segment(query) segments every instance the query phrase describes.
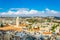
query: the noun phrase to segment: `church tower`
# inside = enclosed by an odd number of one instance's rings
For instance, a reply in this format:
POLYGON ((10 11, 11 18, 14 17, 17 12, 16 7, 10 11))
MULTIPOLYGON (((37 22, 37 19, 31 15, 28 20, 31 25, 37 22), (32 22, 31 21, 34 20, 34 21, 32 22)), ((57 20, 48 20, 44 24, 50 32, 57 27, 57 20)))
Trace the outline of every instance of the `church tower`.
POLYGON ((16 20, 16 27, 19 27, 19 17, 17 17, 16 20))

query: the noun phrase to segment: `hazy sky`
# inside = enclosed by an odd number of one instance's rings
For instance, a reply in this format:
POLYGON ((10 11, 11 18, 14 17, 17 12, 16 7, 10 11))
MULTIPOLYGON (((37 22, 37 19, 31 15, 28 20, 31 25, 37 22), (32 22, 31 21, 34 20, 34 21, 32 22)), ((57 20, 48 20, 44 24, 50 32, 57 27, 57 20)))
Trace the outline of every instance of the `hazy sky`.
POLYGON ((0 16, 17 16, 15 15, 24 16, 60 16, 60 0, 0 0, 0 16))

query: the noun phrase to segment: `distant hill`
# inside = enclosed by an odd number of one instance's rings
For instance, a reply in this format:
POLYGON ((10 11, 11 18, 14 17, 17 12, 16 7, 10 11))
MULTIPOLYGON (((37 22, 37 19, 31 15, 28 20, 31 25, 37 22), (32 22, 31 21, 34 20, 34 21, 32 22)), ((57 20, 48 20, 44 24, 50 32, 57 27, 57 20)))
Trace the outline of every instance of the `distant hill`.
POLYGON ((53 17, 56 19, 60 20, 60 17, 53 17))

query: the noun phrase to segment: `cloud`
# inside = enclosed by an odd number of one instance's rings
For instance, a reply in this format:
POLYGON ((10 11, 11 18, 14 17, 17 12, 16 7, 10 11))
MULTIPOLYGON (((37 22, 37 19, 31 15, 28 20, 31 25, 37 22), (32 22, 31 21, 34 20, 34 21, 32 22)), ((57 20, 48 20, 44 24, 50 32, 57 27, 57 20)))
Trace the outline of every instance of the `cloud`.
POLYGON ((54 15, 52 14, 58 14, 60 12, 53 10, 51 10, 47 8, 45 10, 46 13, 54 15))
POLYGON ((16 9, 12 8, 14 9, 10 9, 8 12, 4 12, 2 13, 3 15, 10 14, 8 15, 17 14, 15 15, 24 14, 36 14, 40 11, 34 10, 30 10, 25 8, 24 10, 24 8, 16 9), (11 11, 13 10, 18 10, 16 11, 11 11))
POLYGON ((27 8, 10 8, 12 9, 8 9, 10 10, 6 12, 2 12, 1 15, 23 15, 21 16, 26 15, 30 16, 28 15, 33 16, 59 16, 59 14, 60 12, 53 10, 51 10, 47 8, 45 10, 41 11, 36 10, 32 9, 31 10, 27 8))
POLYGON ((19 8, 10 8, 10 10, 17 10, 21 8, 19 8))
POLYGON ((49 11, 51 10, 47 8, 44 10, 49 11))
POLYGON ((0 8, 1 11, 3 8, 0 8))
POLYGON ((2 12, 1 15, 12 15, 16 12, 10 11, 6 12, 2 12))

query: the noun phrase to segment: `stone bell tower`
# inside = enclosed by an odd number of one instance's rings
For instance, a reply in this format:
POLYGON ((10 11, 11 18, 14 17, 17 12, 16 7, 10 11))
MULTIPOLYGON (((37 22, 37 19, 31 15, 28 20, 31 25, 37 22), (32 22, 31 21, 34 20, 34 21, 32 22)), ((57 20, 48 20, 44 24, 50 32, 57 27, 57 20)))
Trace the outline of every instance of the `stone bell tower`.
POLYGON ((19 17, 17 17, 16 20, 16 27, 19 27, 19 17))

